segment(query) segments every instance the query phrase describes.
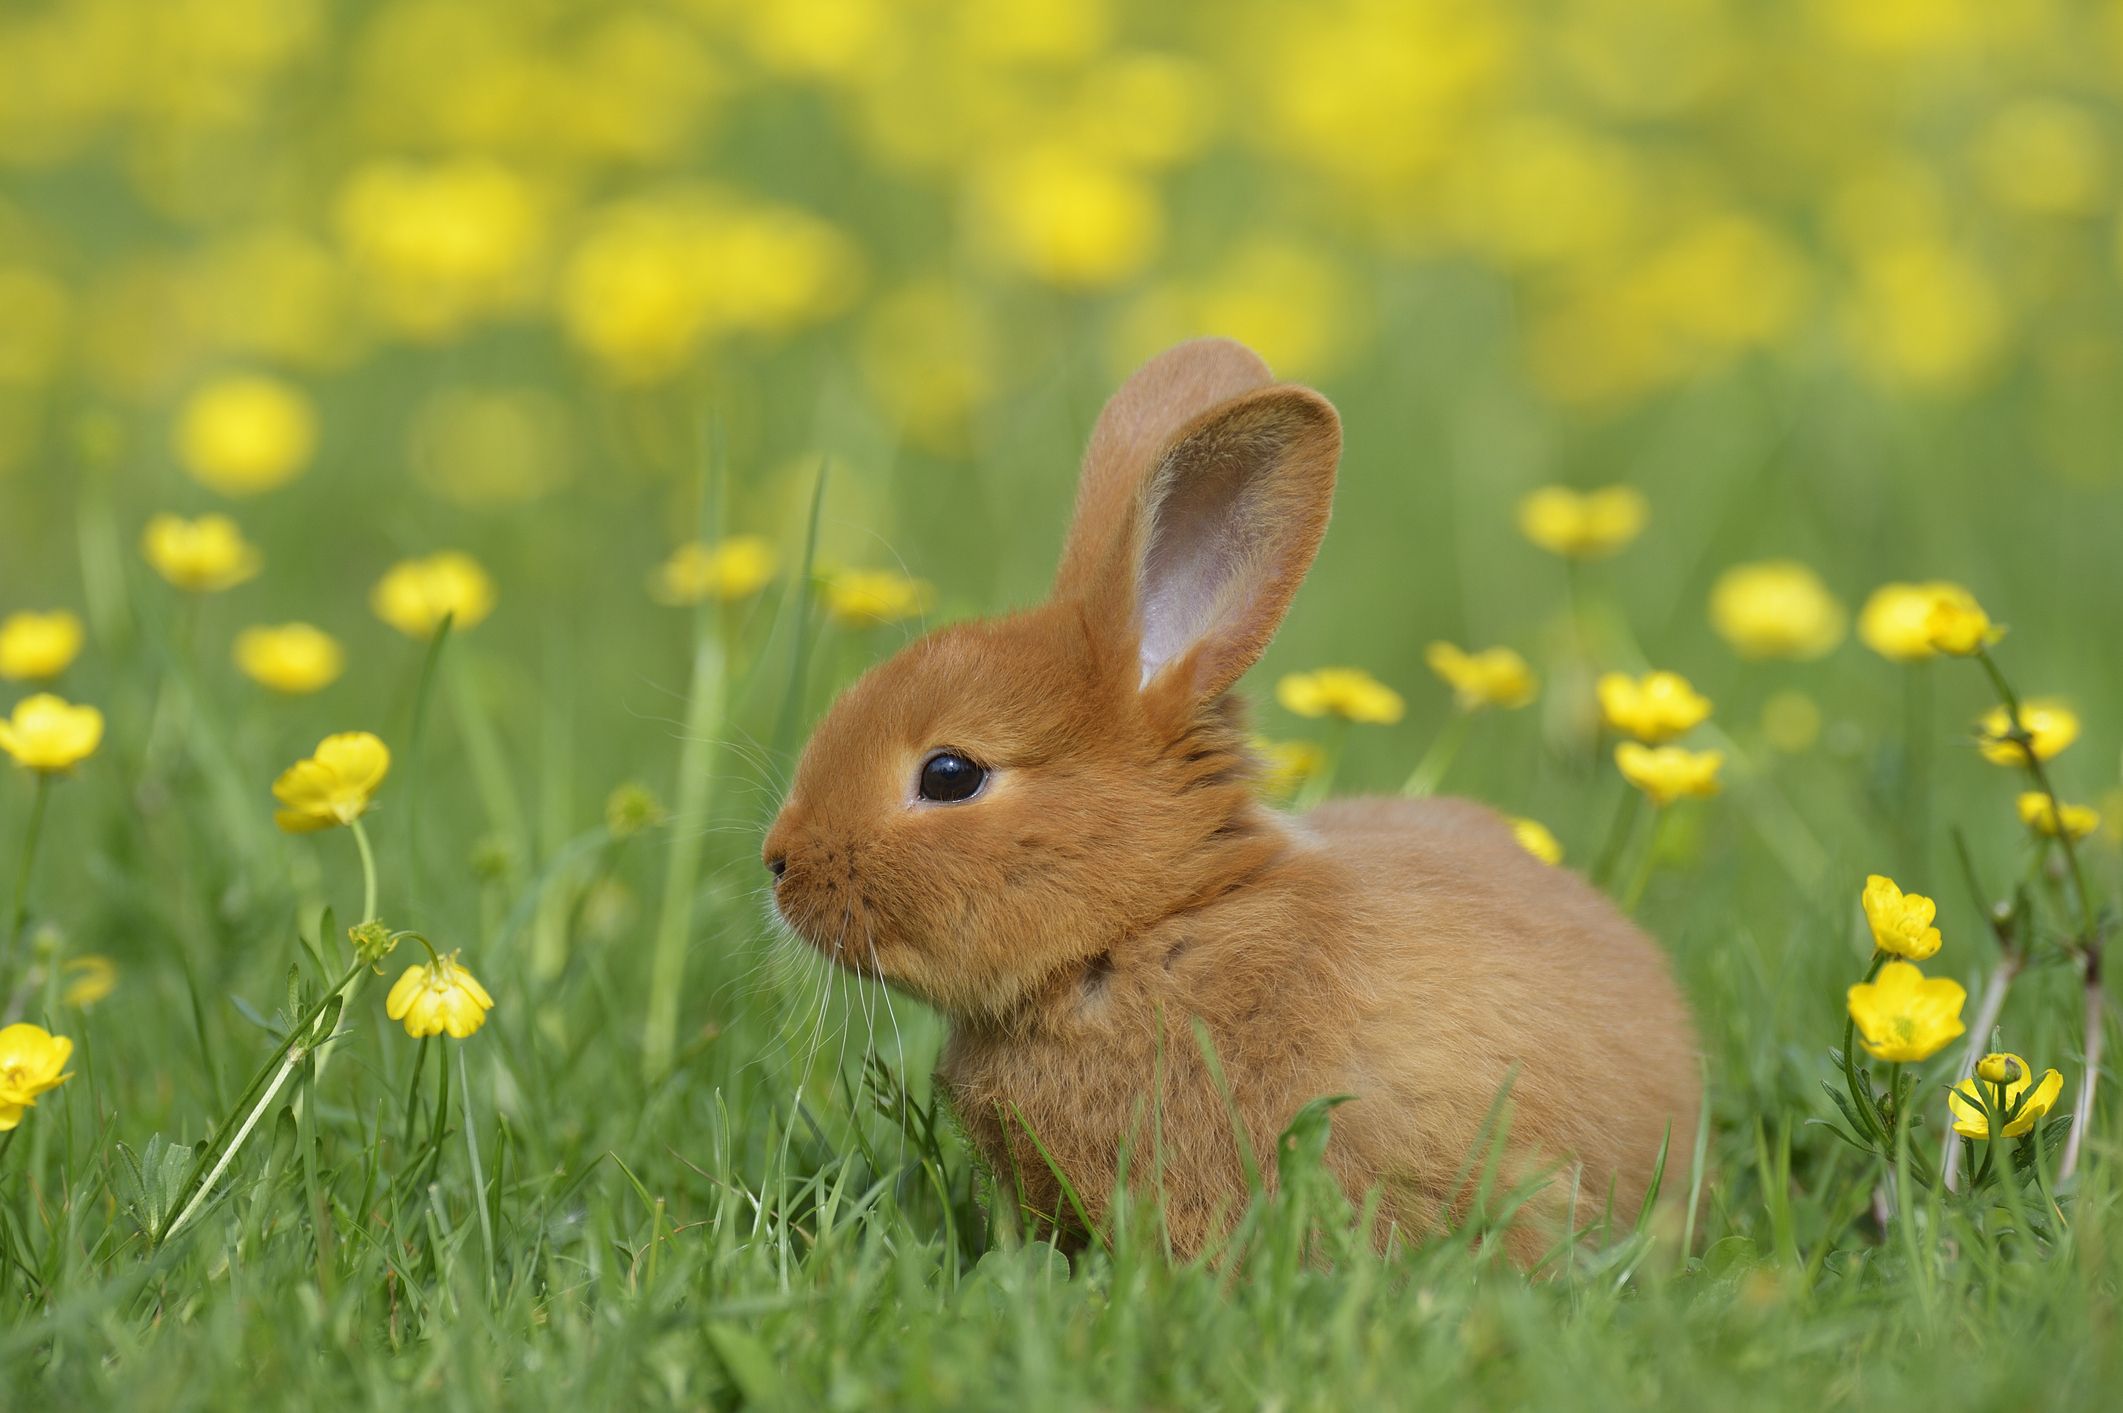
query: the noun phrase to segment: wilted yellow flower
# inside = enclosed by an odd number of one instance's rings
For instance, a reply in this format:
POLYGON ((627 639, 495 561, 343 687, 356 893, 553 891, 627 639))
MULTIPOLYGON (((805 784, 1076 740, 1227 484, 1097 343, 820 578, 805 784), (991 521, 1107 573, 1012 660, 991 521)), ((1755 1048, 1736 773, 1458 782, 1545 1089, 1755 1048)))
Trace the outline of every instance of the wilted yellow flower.
POLYGON ((1959 608, 1977 608, 1975 597, 1964 587, 1946 580, 1915 583, 1888 583, 1875 590, 1860 612, 1858 635, 1869 648, 1892 661, 1905 662, 1921 660, 1937 654, 1931 636, 1932 612, 1943 603, 1959 608))
POLYGON ((37 1097, 53 1089, 72 1076, 65 1069, 73 1047, 69 1038, 53 1035, 33 1023, 15 1023, 0 1029, 0 1132, 18 1127, 26 1108, 34 1106, 37 1097))
POLYGON ((1645 793, 1654 804, 1662 807, 1684 797, 1711 797, 1721 789, 1718 774, 1724 757, 1720 751, 1693 751, 1673 745, 1651 747, 1632 741, 1619 744, 1614 754, 1617 765, 1626 779, 1645 793))
POLYGON ((1517 817, 1510 821, 1516 840, 1526 851, 1546 864, 1555 865, 1561 863, 1563 852, 1560 843, 1546 826, 1531 818, 1517 817))
POLYGON ((1993 624, 1987 613, 1972 596, 1939 595, 1935 597, 1925 621, 1925 632, 1931 647, 1936 651, 1958 656, 1970 656, 2002 637, 2005 630, 1993 624))
POLYGON ((1139 270, 1154 251, 1162 231, 1162 216, 1155 191, 1144 180, 1088 151, 1056 145, 1012 153, 991 164, 979 180, 977 209, 982 237, 1004 258, 1034 276, 1065 287, 1095 288, 1111 285, 1139 270))
POLYGON ((2088 837, 2100 826, 2100 813, 2092 807, 2059 801, 2054 809, 2050 796, 2040 790, 2020 793, 2017 803, 2018 814, 2024 824, 2036 833, 2046 837, 2057 837, 2060 833, 2074 841, 2088 837))
POLYGON ((1285 709, 1304 717, 1334 716, 1349 721, 1389 725, 1400 721, 1405 709, 1401 696, 1359 668, 1327 668, 1285 676, 1277 683, 1276 698, 1285 709))
POLYGON ((446 1033, 454 1039, 464 1039, 479 1029, 494 1003, 490 995, 454 953, 446 957, 436 956, 428 963, 409 966, 390 990, 385 1001, 388 1018, 403 1022, 410 1037, 421 1038, 446 1033))
POLYGON ((283 807, 275 812, 275 821, 282 830, 292 833, 312 832, 355 822, 369 809, 374 795, 388 773, 391 755, 381 740, 369 732, 351 732, 332 735, 320 743, 314 755, 294 764, 275 781, 271 791, 283 807))
POLYGON ((479 562, 461 551, 443 551, 423 558, 409 559, 392 566, 372 589, 371 608, 385 623, 414 638, 431 638, 447 617, 454 632, 469 629, 489 617, 497 598, 493 582, 479 562))
POLYGON ((1831 652, 1842 639, 1847 621, 1845 610, 1809 566, 1790 560, 1773 560, 1732 567, 1718 578, 1711 594, 1710 615, 1714 628, 1739 654, 1751 658, 1814 659, 1831 652))
POLYGON ((96 953, 67 959, 62 966, 62 973, 69 976, 60 997, 63 1004, 85 1009, 108 997, 117 986, 117 967, 109 957, 96 953))
POLYGON ((1884 964, 1873 981, 1857 983, 1848 989, 1848 1011, 1866 1050, 1875 1058, 1895 1063, 1911 1063, 1926 1060, 1966 1031, 1960 1015, 1967 996, 1963 986, 1949 978, 1925 978, 1917 966, 1897 959, 1884 964))
POLYGON ((1986 759, 2001 766, 2026 766, 2030 750, 2036 760, 2049 761, 2073 743, 2081 732, 2078 715, 2059 701, 2033 698, 2020 704, 2018 725, 2028 738, 2024 743, 2016 738, 2013 721, 2003 704, 1993 708, 1979 719, 1979 748, 1986 759))
POLYGON ((11 680, 49 680, 62 674, 78 656, 85 636, 81 620, 71 612, 62 610, 49 613, 16 612, 0 623, 0 678, 11 680))
POLYGON ((933 601, 934 589, 928 582, 891 571, 841 571, 827 576, 822 588, 828 615, 840 623, 856 626, 876 626, 895 622, 924 613, 933 601))
POLYGON ((267 376, 245 375, 218 379, 195 392, 181 410, 175 432, 175 448, 180 461, 195 480, 224 495, 245 496, 272 490, 299 475, 309 464, 316 446, 316 419, 308 399, 297 388, 267 376))
POLYGON ((1693 688, 1685 677, 1670 671, 1653 671, 1638 679, 1616 671, 1601 675, 1595 687, 1605 723, 1613 729, 1653 745, 1672 740, 1707 719, 1713 705, 1693 688))
POLYGON ((260 684, 285 694, 315 693, 338 679, 344 668, 344 650, 333 636, 309 624, 299 622, 276 626, 255 626, 239 632, 234 644, 234 658, 241 672, 260 684))
POLYGON ((64 773, 94 753, 103 737, 104 717, 95 707, 73 705, 52 694, 37 694, 17 702, 9 718, 0 718, 0 748, 20 766, 46 774, 64 773))
POLYGON ((157 573, 173 586, 193 593, 221 592, 254 578, 262 569, 262 557, 256 547, 247 542, 232 518, 216 513, 189 520, 172 514, 158 514, 147 523, 142 539, 142 553, 157 573))
POLYGON ((741 534, 712 545, 697 541, 682 545, 651 575, 650 592, 658 601, 675 605, 695 604, 711 599, 728 601, 749 597, 771 582, 778 568, 778 556, 773 546, 763 537, 741 534))
POLYGON ((1534 545, 1567 558, 1587 559, 1608 555, 1622 549, 1639 535, 1648 517, 1648 504, 1642 494, 1632 487, 1616 485, 1584 493, 1561 486, 1544 487, 1529 494, 1519 502, 1518 518, 1521 531, 1534 545))
POLYGON ((1918 894, 1905 894, 1893 880, 1881 875, 1868 875, 1861 901, 1877 949, 1908 960, 1919 961, 1934 955, 1942 945, 1941 933, 1933 923, 1937 911, 1934 899, 1918 894))
POLYGON ((1263 767, 1259 783, 1260 790, 1272 799, 1286 799, 1294 795, 1325 766, 1325 753, 1317 744, 1305 740, 1272 741, 1256 737, 1251 745, 1263 767))
POLYGON ((1534 700, 1537 682, 1531 669, 1521 654, 1503 646, 1470 653, 1446 641, 1431 642, 1425 657, 1430 668, 1454 690, 1456 702, 1463 711, 1488 707, 1519 708, 1534 700))
POLYGON ((1998 1053, 1986 1056, 1978 1065, 1976 1077, 1961 1080, 1947 1096, 1955 1133, 1974 1140, 1990 1138, 1990 1117, 1984 1106, 1997 1110, 2002 1096, 2001 1119, 2010 1114, 2002 1129, 2002 1136, 2015 1139, 2031 1131, 2037 1120, 2050 1112, 2061 1094, 2064 1079, 2056 1069, 2048 1069, 2037 1086, 2029 1063, 2016 1054, 1998 1053), (2035 1084, 2033 1094, 2026 1093, 2035 1084))

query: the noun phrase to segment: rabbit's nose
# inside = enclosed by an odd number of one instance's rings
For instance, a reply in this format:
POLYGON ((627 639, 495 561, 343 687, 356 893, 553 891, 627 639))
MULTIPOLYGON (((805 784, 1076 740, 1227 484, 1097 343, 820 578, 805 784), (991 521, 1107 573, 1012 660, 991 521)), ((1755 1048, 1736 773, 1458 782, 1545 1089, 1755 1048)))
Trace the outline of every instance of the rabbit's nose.
POLYGON ((785 873, 788 865, 788 860, 785 853, 771 853, 764 859, 765 865, 777 880, 785 873))

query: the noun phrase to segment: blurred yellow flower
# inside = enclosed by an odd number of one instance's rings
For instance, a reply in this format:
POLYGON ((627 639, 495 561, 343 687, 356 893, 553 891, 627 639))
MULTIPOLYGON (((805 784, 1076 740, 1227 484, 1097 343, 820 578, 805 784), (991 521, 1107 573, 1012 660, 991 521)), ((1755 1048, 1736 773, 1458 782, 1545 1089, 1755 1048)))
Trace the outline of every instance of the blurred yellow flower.
POLYGON ((1638 679, 1617 671, 1604 674, 1596 682, 1596 692, 1607 726, 1649 744, 1658 745, 1678 737, 1708 718, 1713 707, 1710 701, 1695 690, 1685 677, 1670 671, 1653 671, 1638 679))
POLYGON ((475 976, 458 961, 455 951, 446 957, 436 956, 428 963, 408 966, 386 997, 387 1017, 402 1022, 411 1038, 422 1038, 445 1033, 458 1040, 468 1037, 481 1027, 494 1001, 475 976))
POLYGON ((159 575, 177 588, 196 593, 221 592, 254 578, 262 569, 262 557, 256 547, 246 541, 234 520, 215 512, 189 520, 170 514, 158 514, 149 521, 143 533, 142 552, 159 575))
POLYGON ((1341 267, 1304 243, 1284 237, 1249 235, 1201 274, 1184 276, 1155 285, 1131 306, 1116 328, 1116 371, 1132 370, 1157 352, 1181 340, 1206 333, 1230 336, 1256 350, 1280 376, 1308 379, 1330 371, 1369 333, 1364 304, 1341 267))
POLYGON ((2018 814, 2023 823, 2034 832, 2045 837, 2067 837, 2074 841, 2088 837, 2099 828, 2102 815, 2093 807, 2061 801, 2053 808, 2050 796, 2040 791, 2028 791, 2020 794, 2017 801, 2018 814))
POLYGON ((257 626, 245 629, 236 637, 232 654, 240 670, 257 683, 285 694, 305 694, 319 691, 338 679, 344 668, 344 649, 333 636, 311 625, 297 622, 276 626, 257 626))
POLYGON ((2080 721, 2076 713, 2062 703, 2051 699, 2033 699, 2021 702, 2017 727, 2003 705, 1992 708, 1978 720, 1978 747, 1986 759, 2002 766, 2022 766, 2028 764, 2030 751, 2036 760, 2049 761, 2073 743, 2080 733, 2080 721), (2018 739, 2024 732, 2025 740, 2018 739))
POLYGON ((1516 840, 1527 852, 1543 862, 1552 865, 1560 864, 1564 853, 1560 843, 1546 826, 1530 818, 1519 817, 1509 820, 1516 840))
POLYGON ((322 740, 313 756, 297 762, 276 779, 271 791, 283 807, 275 812, 275 824, 288 833, 306 833, 354 823, 370 808, 375 793, 388 773, 391 753, 381 740, 369 732, 339 733, 322 740))
POLYGON ((226 496, 250 496, 277 488, 300 474, 312 460, 317 440, 316 418, 308 398, 298 389, 280 380, 256 375, 224 377, 199 389, 183 405, 175 429, 175 446, 180 461, 196 481, 226 496))
POLYGON ((1980 130, 1971 149, 1972 164, 1985 193, 2006 208, 2043 216, 2079 216, 2098 211, 2108 186, 2108 160, 2101 121, 2082 106, 2046 98, 2029 98, 2011 103, 1999 110, 1980 130))
POLYGON ((1278 682, 1276 692, 1278 703, 1295 714, 1307 717, 1331 716, 1355 722, 1390 725, 1398 722, 1404 714, 1404 702, 1400 695, 1359 668, 1324 668, 1305 673, 1287 675, 1278 682))
POLYGON ((1847 622, 1845 610, 1810 567, 1793 560, 1773 560, 1736 566, 1724 572, 1715 583, 1709 604, 1712 626, 1740 655, 1751 658, 1815 659, 1829 653, 1841 642, 1847 622))
POLYGON ((934 589, 928 582, 891 571, 849 571, 834 572, 825 578, 822 588, 827 612, 834 621, 851 626, 877 626, 900 621, 924 613, 933 601, 934 589))
POLYGON ((54 695, 42 692, 17 702, 10 717, 0 718, 0 749, 20 766, 47 775, 67 772, 96 751, 104 734, 104 717, 95 707, 73 705, 54 695))
POLYGON ((37 1098, 72 1077, 65 1068, 73 1050, 71 1039, 53 1035, 35 1024, 15 1023, 0 1028, 0 1132, 17 1128, 27 1108, 34 1106, 37 1098))
POLYGON ((1271 799, 1281 800, 1291 798, 1325 766, 1325 753, 1317 744, 1303 740, 1273 741, 1256 737, 1250 744, 1263 765, 1258 787, 1271 799))
POLYGON ((974 293, 943 279, 922 279, 895 290, 881 298, 868 315, 861 337, 861 366, 865 384, 882 407, 918 443, 932 450, 963 451, 969 439, 972 414, 988 399, 995 387, 998 351, 996 334, 986 306, 974 293))
POLYGON ((496 593, 492 579, 475 559, 461 551, 441 551, 423 558, 407 559, 391 567, 372 589, 371 607, 379 618, 402 633, 415 638, 431 638, 447 617, 454 631, 464 631, 484 621, 495 607, 496 593))
POLYGON ((1960 1081, 1948 1095, 1955 1133, 1973 1140, 1990 1138, 1990 1110, 2003 1120, 2002 1137, 2015 1138, 2031 1132, 2037 1120, 2051 1112, 2062 1091, 2063 1079, 2058 1070, 2048 1069, 2037 1086, 2029 1063, 2016 1054, 1993 1053, 1979 1062, 1976 1076, 1960 1081))
POLYGON ((0 623, 0 679, 40 681, 49 680, 61 675, 77 657, 84 642, 84 629, 80 619, 71 612, 61 610, 48 613, 15 612, 0 623))
POLYGON ((1640 492, 1629 486, 1612 486, 1584 493, 1560 486, 1548 486, 1530 493, 1518 503, 1518 520, 1521 531, 1536 546, 1567 558, 1586 559, 1609 555, 1625 547, 1640 534, 1648 517, 1648 504, 1640 492))
POLYGON ((1859 637, 1870 649, 1892 661, 1907 662, 1929 658, 1937 652, 1930 635, 1933 611, 1943 604, 1959 609, 1977 609, 1975 597, 1964 587, 1946 580, 1915 583, 1887 583, 1874 591, 1861 610, 1858 626, 1859 637))
POLYGON ((339 234, 353 268, 365 276, 376 307, 397 332, 418 340, 440 340, 457 334, 478 318, 513 309, 529 299, 547 226, 537 198, 521 175, 489 159, 467 158, 425 165, 398 161, 373 161, 355 170, 340 190, 336 214, 339 234))
POLYGON ((1503 646, 1470 653, 1448 642, 1439 641, 1429 644, 1425 660, 1434 673, 1453 689, 1458 708, 1469 711, 1487 707, 1513 709, 1525 706, 1535 698, 1537 686, 1533 672, 1521 654, 1503 646))
POLYGON ((1925 620, 1925 632, 1931 647, 1936 651, 1958 656, 1969 656, 2001 638, 2006 630, 1993 624, 1986 611, 1970 596, 1938 595, 1934 600, 1925 620))
POLYGON ((976 208, 979 236, 1006 261, 1039 279, 1071 288, 1098 288, 1111 285, 1139 271, 1153 253, 1161 237, 1162 217, 1156 192, 1140 178, 1086 150, 1060 145, 1033 147, 1009 153, 991 163, 978 182, 976 208))
POLYGON ((1809 750, 1819 738, 1822 726, 1822 711, 1810 696, 1795 689, 1785 689, 1774 694, 1763 704, 1761 725, 1764 737, 1773 748, 1787 754, 1798 754, 1809 750))
POLYGON ((1718 776, 1724 757, 1720 751, 1693 751, 1672 745, 1652 747, 1631 740, 1617 745, 1614 759, 1625 778, 1644 793, 1654 804, 1663 807, 1683 798, 1716 796, 1721 788, 1718 776))
POLYGON ((711 545, 697 540, 680 546, 650 577, 650 594, 661 603, 687 606, 710 600, 730 601, 749 597, 771 582, 778 569, 778 554, 770 542, 759 536, 741 534, 711 545))
POLYGON ((62 974, 70 977, 63 987, 60 999, 63 1004, 85 1009, 107 998, 116 988, 118 976, 116 965, 109 957, 98 954, 88 954, 67 959, 62 966, 62 974))
POLYGON ((1905 894, 1891 878, 1869 874, 1860 900, 1877 949, 1911 961, 1921 961, 1937 953, 1942 944, 1941 932, 1933 925, 1937 907, 1933 899, 1919 894, 1905 894))
POLYGON ((1968 256, 1927 238, 1902 241, 1862 252, 1857 263, 1857 284, 1846 304, 1843 319, 1845 335, 1860 365, 1888 387, 1943 393, 1962 391, 1989 371, 2007 331, 2006 306, 1991 276, 1968 256))
POLYGON ((1966 1031, 1960 1013, 1967 997, 1963 986, 1949 978, 1925 978, 1918 967, 1897 959, 1882 966, 1874 980, 1849 987, 1847 1007, 1866 1051, 1875 1058, 1895 1063, 1915 1063, 1929 1058, 1966 1031))

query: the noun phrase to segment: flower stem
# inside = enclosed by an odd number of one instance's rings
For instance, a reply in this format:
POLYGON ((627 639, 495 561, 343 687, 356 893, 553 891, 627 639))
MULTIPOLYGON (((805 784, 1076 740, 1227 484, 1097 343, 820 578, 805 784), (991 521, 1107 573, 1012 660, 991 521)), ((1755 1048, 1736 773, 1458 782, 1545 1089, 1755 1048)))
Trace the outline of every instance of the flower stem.
POLYGON ((1321 804, 1330 794, 1338 774, 1348 735, 1349 723, 1345 718, 1330 718, 1319 768, 1305 784, 1292 803, 1292 810, 1297 813, 1305 813, 1321 804))
MULTIPOLYGON (((1846 1011, 1846 1022, 1842 1046, 1842 1056, 1846 1088, 1858 1116, 1868 1129, 1868 1133, 1859 1136, 1876 1138, 1885 1136, 1868 1083, 1861 1091, 1854 1054, 1855 1040, 1855 1018, 1846 1011)), ((1875 948, 1863 980, 1866 984, 1873 980, 1887 959, 1887 953, 1875 948)))
POLYGON ((1633 830, 1643 797, 1634 787, 1627 787, 1611 822, 1607 836, 1589 878, 1597 886, 1604 886, 1612 876, 1633 830))
POLYGON ((1469 731, 1473 713, 1456 707, 1453 714, 1441 728, 1403 787, 1403 794, 1412 798, 1432 795, 1462 747, 1469 731))
POLYGON ((2068 1179, 2075 1173, 2086 1132, 2091 1122, 2105 1039, 2105 994, 2102 983, 2099 950, 2091 949, 2084 957, 2084 1034, 2085 1073, 2074 1103, 2073 1114, 2058 1175, 2060 1181, 2068 1179))
POLYGON ((1622 899, 1623 912, 1633 914, 1641 899, 1654 869, 1658 853, 1659 843, 1669 816, 1668 809, 1655 806, 1650 833, 1641 852, 1630 883, 1622 899))
POLYGON ((457 1044, 455 1050, 467 1152, 472 1182, 474 1204, 478 1212, 490 1301, 495 1294, 494 1273, 494 1245, 481 1158, 479 1153, 471 1087, 468 1075, 465 1045, 457 1044))
POLYGON ((51 777, 47 773, 37 772, 32 803, 17 871, 8 925, 4 937, 0 937, 0 977, 4 977, 12 965, 17 944, 27 917, 30 886, 47 811, 51 777))
POLYGON ((377 914, 378 886, 376 860, 365 826, 359 817, 350 823, 350 830, 357 845, 363 872, 364 893, 360 921, 364 923, 375 921, 377 914))
POLYGON ((267 1110, 288 1078, 300 1064, 305 1054, 303 1047, 295 1046, 287 1050, 278 1071, 212 1169, 191 1196, 190 1200, 162 1233, 160 1240, 165 1242, 180 1229, 204 1201, 246 1141, 259 1119, 267 1110))

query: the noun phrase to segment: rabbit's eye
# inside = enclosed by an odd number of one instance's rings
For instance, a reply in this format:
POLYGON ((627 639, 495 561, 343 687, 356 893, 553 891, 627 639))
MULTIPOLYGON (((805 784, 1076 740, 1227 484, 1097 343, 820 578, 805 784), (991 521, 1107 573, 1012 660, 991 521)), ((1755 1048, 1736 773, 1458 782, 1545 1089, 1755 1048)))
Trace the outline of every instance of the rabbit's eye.
POLYGON ((935 802, 960 802, 971 798, 980 790, 987 777, 987 770, 963 756, 951 751, 941 751, 929 757, 923 765, 919 779, 919 795, 924 800, 935 802))

